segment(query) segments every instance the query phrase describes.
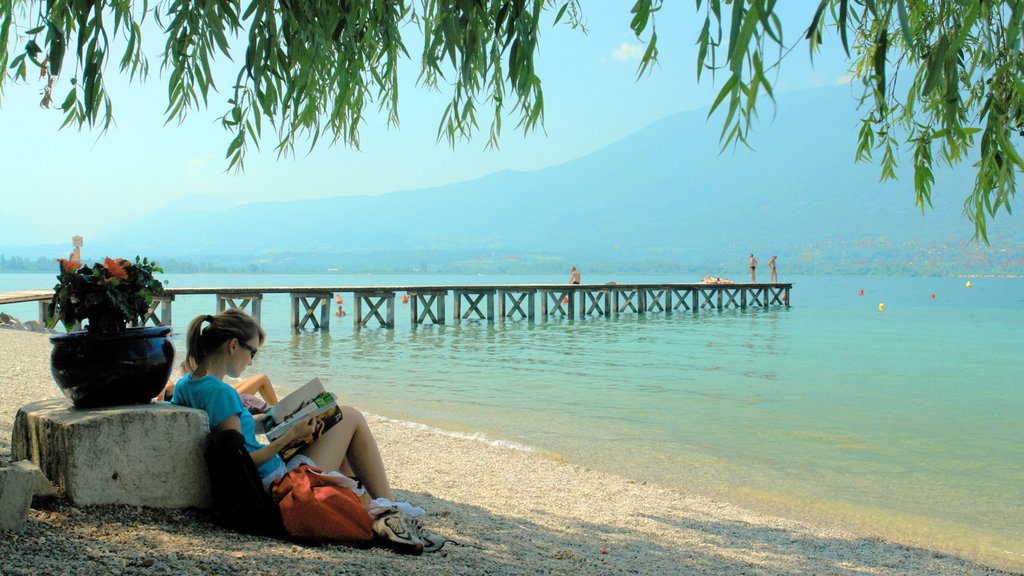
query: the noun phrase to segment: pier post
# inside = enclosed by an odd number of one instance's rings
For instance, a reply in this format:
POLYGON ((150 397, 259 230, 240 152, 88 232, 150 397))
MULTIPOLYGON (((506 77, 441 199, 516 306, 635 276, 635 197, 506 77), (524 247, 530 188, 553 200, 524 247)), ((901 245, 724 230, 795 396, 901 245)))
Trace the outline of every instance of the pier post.
POLYGON ((173 294, 165 294, 154 298, 146 314, 139 325, 144 326, 150 321, 155 325, 162 325, 167 326, 171 325, 172 319, 172 315, 171 304, 175 298, 173 294), (156 312, 159 308, 160 316, 158 317, 156 312))
POLYGON ((321 308, 321 330, 329 331, 329 327, 331 314, 331 305, 332 293, 326 293, 321 308))
POLYGON ((643 312, 669 312, 669 306, 667 305, 669 289, 662 287, 648 287, 643 290, 644 299, 642 303, 643 312))
POLYGON ((619 314, 627 311, 631 311, 638 314, 642 313, 642 309, 643 289, 635 287, 621 287, 615 289, 615 313, 619 314))
POLYGON ((610 316, 610 295, 607 289, 594 290, 584 289, 580 289, 576 291, 579 296, 579 314, 581 318, 589 316, 595 312, 599 315, 607 317, 610 316))
POLYGON ((503 288, 497 289, 498 317, 502 323, 507 319, 526 319, 530 322, 534 322, 534 290, 522 290, 503 288), (523 302, 527 302, 527 310, 523 309, 523 302), (515 318, 518 313, 521 317, 515 318))
POLYGON ((44 326, 48 322, 49 316, 49 308, 51 300, 47 299, 38 301, 39 309, 39 320, 44 326))
POLYGON ((484 319, 492 323, 494 319, 494 295, 495 289, 491 288, 466 288, 454 289, 455 311, 455 322, 460 323, 463 319, 468 319, 475 314, 476 317, 471 319, 484 319), (468 308, 465 313, 461 313, 461 304, 464 297, 468 306, 468 308), (484 302, 486 297, 486 308, 482 310, 481 306, 484 302))
POLYGON ((391 291, 371 290, 354 290, 353 295, 355 299, 355 330, 360 330, 368 324, 372 318, 376 318, 380 326, 394 330, 394 308, 395 292, 391 291), (363 304, 369 307, 368 311, 363 315, 363 304), (384 316, 380 310, 381 306, 386 306, 384 316))
POLYGON ((224 312, 227 308, 235 308, 244 311, 248 308, 251 308, 248 312, 258 324, 261 324, 261 302, 263 297, 263 293, 239 294, 228 293, 228 294, 216 293, 217 313, 224 312))
POLYGON ((723 287, 719 293, 720 302, 722 301, 723 297, 728 299, 724 303, 724 308, 737 307, 742 307, 739 301, 737 303, 737 296, 742 301, 746 293, 746 289, 742 287, 737 288, 723 287))
POLYGON ((546 319, 551 316, 555 311, 559 312, 565 317, 569 319, 575 319, 575 313, 574 305, 575 301, 575 291, 571 288, 541 288, 537 290, 541 297, 541 311, 542 319, 546 319))
POLYGON ((329 310, 332 293, 325 292, 323 293, 291 293, 291 326, 293 330, 301 330, 309 322, 313 322, 313 330, 329 330, 329 310), (315 316, 319 307, 319 322, 315 316))

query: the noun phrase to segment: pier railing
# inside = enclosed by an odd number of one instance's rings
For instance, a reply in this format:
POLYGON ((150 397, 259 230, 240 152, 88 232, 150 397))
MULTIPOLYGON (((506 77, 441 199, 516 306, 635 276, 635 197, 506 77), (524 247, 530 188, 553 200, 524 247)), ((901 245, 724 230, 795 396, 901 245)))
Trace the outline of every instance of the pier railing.
MULTIPOLYGON (((563 284, 384 286, 167 288, 161 297, 155 299, 142 324, 171 325, 174 299, 179 296, 214 295, 218 312, 231 308, 243 309, 260 321, 263 297, 267 294, 289 294, 291 303, 291 326, 298 331, 311 324, 313 330, 329 330, 334 294, 350 294, 353 302, 353 322, 356 330, 372 325, 395 329, 395 294, 404 293, 403 300, 408 302, 411 326, 448 323, 446 303, 449 292, 453 295, 451 322, 525 320, 531 322, 553 318, 567 318, 654 313, 695 312, 733 308, 789 306, 792 283, 746 283, 724 284, 687 283, 609 283, 569 285, 563 284)), ((0 293, 0 304, 39 301, 40 321, 46 321, 52 290, 37 290, 0 293)))

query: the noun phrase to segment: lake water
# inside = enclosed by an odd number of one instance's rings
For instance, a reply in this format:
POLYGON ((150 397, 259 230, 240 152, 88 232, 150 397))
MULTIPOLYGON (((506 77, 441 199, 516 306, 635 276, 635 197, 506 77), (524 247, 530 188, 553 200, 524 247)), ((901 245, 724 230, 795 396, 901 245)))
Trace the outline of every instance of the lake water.
MULTIPOLYGON (((287 295, 265 297, 262 320, 270 338, 252 368, 288 388, 317 374, 346 401, 370 412, 556 455, 581 464, 815 522, 834 522, 911 544, 921 544, 1006 568, 1024 567, 1024 279, 969 279, 943 278, 793 277, 792 307, 549 321, 410 327, 407 307, 397 303, 397 329, 352 329, 352 317, 333 318, 330 333, 291 333, 287 295)), ((522 276, 167 275, 171 286, 284 286, 563 282, 565 277, 522 276)), ((178 351, 183 354, 183 330, 193 315, 214 311, 214 296, 181 297, 173 304, 178 351)), ((0 290, 51 287, 53 274, 0 275, 0 290)), ((583 277, 588 282, 690 281, 689 277, 583 277)), ((22 320, 36 317, 36 304, 2 307, 22 320)))

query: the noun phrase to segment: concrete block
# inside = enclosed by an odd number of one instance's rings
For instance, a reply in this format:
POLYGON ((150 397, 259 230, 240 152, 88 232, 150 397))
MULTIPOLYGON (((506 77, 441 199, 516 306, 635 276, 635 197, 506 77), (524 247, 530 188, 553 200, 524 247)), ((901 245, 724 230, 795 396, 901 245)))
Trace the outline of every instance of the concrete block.
POLYGON ((29 404, 20 408, 15 418, 11 446, 14 459, 28 459, 38 465, 74 505, 121 504, 165 508, 209 507, 211 503, 208 476, 203 455, 209 431, 207 416, 204 411, 162 403, 77 410, 65 399, 52 399, 29 404))
POLYGON ((38 467, 27 460, 12 463, 0 463, 0 530, 20 530, 27 518, 27 512, 34 496, 53 496, 55 492, 54 488, 38 467))

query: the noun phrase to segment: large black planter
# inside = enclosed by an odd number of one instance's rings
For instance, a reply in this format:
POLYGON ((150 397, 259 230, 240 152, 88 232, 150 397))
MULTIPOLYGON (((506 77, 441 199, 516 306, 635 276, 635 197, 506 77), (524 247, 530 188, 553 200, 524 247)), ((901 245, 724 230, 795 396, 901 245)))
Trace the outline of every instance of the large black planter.
POLYGON ((147 403, 163 389, 171 373, 175 351, 169 337, 170 327, 128 328, 111 334, 92 334, 84 331, 50 336, 53 347, 51 355, 51 369, 54 379, 65 396, 78 408, 87 408, 131 404, 147 403))

